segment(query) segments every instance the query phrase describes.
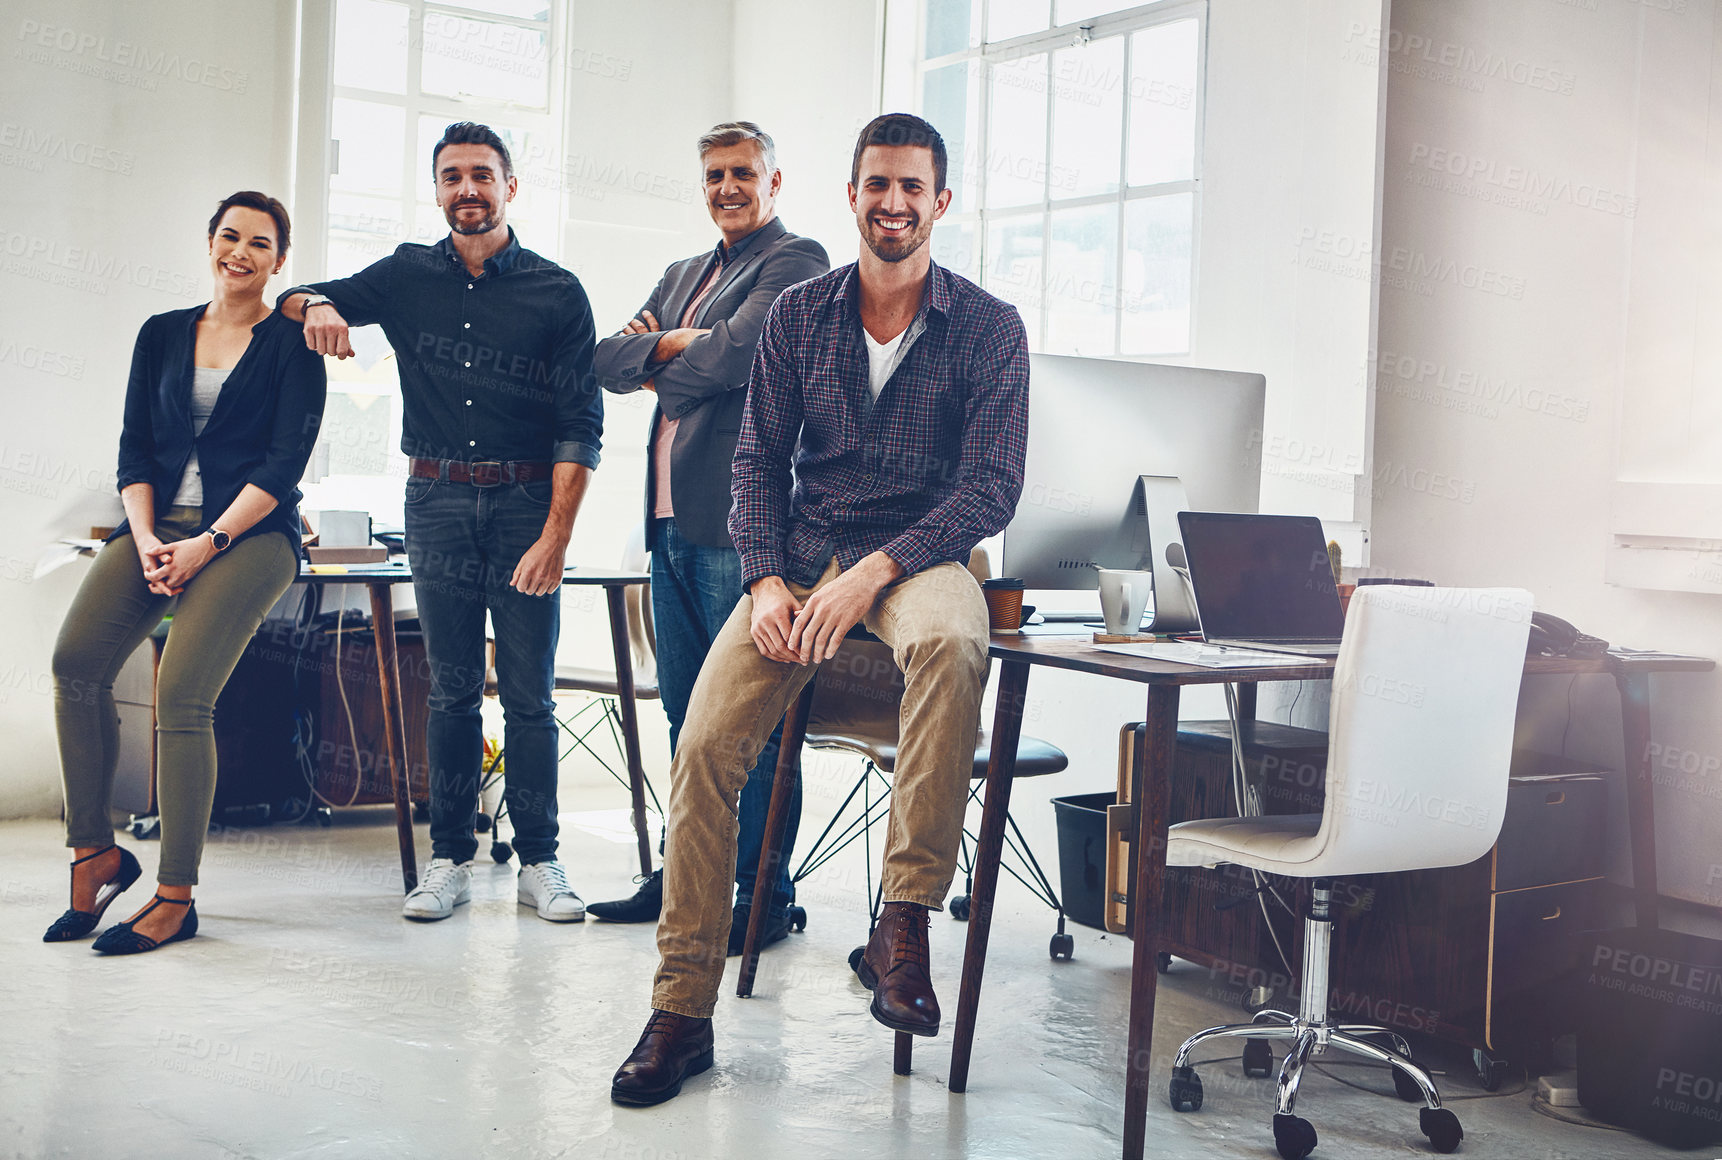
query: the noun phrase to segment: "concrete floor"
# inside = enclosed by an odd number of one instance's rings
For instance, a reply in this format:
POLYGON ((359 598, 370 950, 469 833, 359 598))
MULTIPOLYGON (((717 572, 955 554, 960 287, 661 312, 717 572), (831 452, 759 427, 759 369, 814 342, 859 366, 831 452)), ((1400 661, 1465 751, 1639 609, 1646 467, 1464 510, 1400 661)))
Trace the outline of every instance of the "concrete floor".
MULTIPOLYGON (((607 1083, 643 1027, 656 957, 651 926, 549 925, 515 904, 513 868, 482 864, 471 903, 446 922, 425 926, 401 921, 391 814, 377 808, 344 811, 331 828, 279 826, 211 834, 198 899, 203 932, 193 941, 138 958, 103 959, 82 944, 42 945, 39 934, 65 905, 65 858, 58 824, 33 820, 0 825, 8 857, 0 886, 11 919, 0 932, 6 1016, 0 1024, 0 1155, 31 1158, 568 1157, 623 1160, 808 1157, 1105 1157, 1119 1154, 1129 942, 1077 926, 1075 962, 1049 960, 1050 915, 1008 879, 1001 891, 968 1095, 946 1090, 964 926, 942 916, 933 921, 935 981, 947 1012, 946 1034, 918 1044, 914 1075, 891 1075, 891 1033, 874 1023, 845 959, 866 933, 859 844, 801 887, 811 925, 764 955, 754 1000, 733 998, 734 959, 718 1014, 718 1065, 668 1105, 646 1110, 612 1106, 607 1083)), ((1234 998, 1190 964, 1179 964, 1161 984, 1147 1150, 1149 1157, 1272 1157, 1272 1081, 1242 1078, 1234 1061, 1205 1067, 1206 1106, 1197 1114, 1173 1114, 1161 1094, 1169 1060, 1183 1034, 1237 1016, 1234 998)), ((1476 1086, 1464 1054, 1450 1054, 1442 1087, 1468 1133, 1462 1155, 1516 1160, 1680 1156, 1621 1132, 1563 1124, 1533 1110, 1529 1092, 1487 1098, 1476 1086)), ((1320 1133, 1319 1158, 1429 1155, 1412 1106, 1309 1074, 1298 1107, 1320 1133)), ((564 862, 588 901, 630 891, 632 847, 594 832, 622 800, 611 785, 564 776, 564 862)), ((109 913, 117 920, 145 901, 157 848, 128 838, 147 874, 109 913)), ((1390 1077, 1369 1065, 1322 1062, 1330 1073, 1390 1093, 1390 1077)))

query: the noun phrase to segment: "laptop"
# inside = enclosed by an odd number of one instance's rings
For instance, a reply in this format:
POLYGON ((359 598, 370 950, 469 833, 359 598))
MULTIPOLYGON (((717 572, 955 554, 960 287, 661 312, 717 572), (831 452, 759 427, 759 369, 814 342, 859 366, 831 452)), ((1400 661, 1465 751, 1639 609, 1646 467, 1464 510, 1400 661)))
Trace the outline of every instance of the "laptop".
POLYGON ((1178 517, 1203 640, 1211 644, 1321 657, 1337 656, 1344 620, 1321 525, 1316 517, 1198 512, 1183 512, 1178 517))

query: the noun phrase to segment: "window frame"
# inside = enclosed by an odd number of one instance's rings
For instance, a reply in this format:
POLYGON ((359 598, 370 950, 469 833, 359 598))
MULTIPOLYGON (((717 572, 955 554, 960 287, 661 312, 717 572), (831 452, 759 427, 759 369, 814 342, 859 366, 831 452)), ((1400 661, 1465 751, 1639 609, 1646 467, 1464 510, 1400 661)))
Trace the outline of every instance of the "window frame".
MULTIPOLYGON (((567 62, 572 21, 566 4, 548 0, 549 19, 539 20, 490 13, 449 0, 389 0, 407 8, 406 77, 403 94, 336 83, 336 0, 302 0, 296 120, 298 134, 294 172, 295 221, 301 244, 293 249, 292 285, 356 274, 357 270, 329 270, 332 188, 338 165, 333 119, 336 100, 355 100, 403 110, 403 149, 396 199, 402 230, 392 243, 414 240, 419 208, 432 186, 432 175, 419 164, 419 124, 422 117, 479 122, 537 135, 561 156, 566 152, 568 80, 559 62, 567 62), (546 44, 546 103, 542 108, 510 102, 431 94, 422 90, 423 27, 428 13, 541 32, 546 44)), ((375 363, 363 358, 348 363, 329 359, 329 388, 332 393, 389 397, 391 434, 383 467, 373 472, 334 474, 329 482, 343 492, 360 480, 397 480, 405 475, 405 461, 398 448, 401 408, 398 381, 381 382, 378 364, 392 360, 387 354, 375 363)), ((534 248, 558 255, 565 225, 566 192, 559 181, 550 188, 554 211, 531 222, 534 248)), ((313 464, 326 471, 331 431, 326 427, 313 464)), ((380 337, 362 344, 373 351, 382 350, 380 337)), ((523 158, 515 156, 515 177, 522 178, 523 158)))
MULTIPOLYGON (((1112 273, 1113 319, 1111 349, 1092 356, 1147 360, 1188 358, 1193 349, 1198 312, 1209 0, 1161 0, 993 42, 986 40, 994 0, 981 0, 980 44, 934 57, 926 56, 927 0, 916 4, 914 87, 916 112, 924 112, 928 73, 957 64, 980 62, 978 140, 964 146, 980 159, 973 206, 947 213, 939 224, 948 229, 968 226, 974 232, 976 263, 983 287, 988 287, 989 259, 988 232, 995 223, 1039 218, 1043 256, 1036 319, 1025 318, 1034 352, 1044 350, 1052 302, 1046 289, 1055 273, 1049 258, 1053 212, 1103 206, 1116 207, 1115 250, 1112 273), (1120 118, 1118 191, 1056 199, 1047 181, 1040 202, 993 209, 985 207, 992 151, 991 67, 999 63, 1114 38, 1123 39, 1122 75, 1127 79, 1120 118), (1190 179, 1133 186, 1128 183, 1131 106, 1128 91, 1135 32, 1187 20, 1196 21, 1196 79, 1193 99, 1194 137, 1190 179), (1191 197, 1188 322, 1180 349, 1124 353, 1122 347, 1126 308, 1121 299, 1127 250, 1126 217, 1130 203, 1183 195, 1191 197)), ((1045 154, 1049 170, 1054 151, 1056 85, 1049 83, 1045 154)), ((1055 11, 1055 0, 1047 0, 1049 22, 1055 11)))

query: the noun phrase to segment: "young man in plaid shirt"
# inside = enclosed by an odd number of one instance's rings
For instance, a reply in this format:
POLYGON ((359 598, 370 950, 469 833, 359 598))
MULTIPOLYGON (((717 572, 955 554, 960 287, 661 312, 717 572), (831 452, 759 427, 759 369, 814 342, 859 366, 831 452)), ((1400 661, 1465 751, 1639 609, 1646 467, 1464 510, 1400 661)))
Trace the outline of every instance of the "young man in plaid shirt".
POLYGON ((933 1036, 941 1021, 928 967, 927 912, 941 908, 954 871, 987 671, 987 608, 966 563, 974 546, 1009 523, 1022 488, 1029 376, 1025 330, 1016 309, 932 263, 926 242, 950 203, 944 142, 930 123, 902 113, 871 121, 857 140, 848 194, 863 244, 858 262, 786 290, 770 310, 756 353, 734 466, 730 532, 741 558, 745 595, 714 642, 694 689, 673 767, 654 1011, 636 1048, 613 1079, 612 1100, 642 1106, 666 1101, 713 1062, 712 1016, 725 960, 736 844, 736 805, 749 768, 787 706, 858 622, 889 644, 905 677, 899 752, 883 867, 884 913, 859 967, 876 1020, 895 1030, 933 1036))

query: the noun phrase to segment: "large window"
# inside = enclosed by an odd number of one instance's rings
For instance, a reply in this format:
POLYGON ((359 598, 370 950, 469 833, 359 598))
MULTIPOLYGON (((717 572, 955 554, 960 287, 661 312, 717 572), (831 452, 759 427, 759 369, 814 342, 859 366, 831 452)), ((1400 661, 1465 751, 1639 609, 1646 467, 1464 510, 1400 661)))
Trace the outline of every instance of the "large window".
MULTIPOLYGON (((563 85, 562 18, 565 6, 546 0, 467 0, 453 4, 412 0, 333 0, 327 119, 330 141, 327 163, 325 277, 344 277, 391 253, 400 242, 434 243, 449 231, 434 198, 430 153, 448 123, 475 120, 492 126, 509 146, 520 188, 507 218, 537 251, 559 253, 563 85)), ((354 332, 361 357, 343 362, 329 360, 330 394, 319 470, 340 500, 384 513, 400 510, 398 480, 406 473, 399 451, 400 400, 394 360, 378 332, 354 332)))
POLYGON ((948 142, 953 206, 934 233, 934 258, 1019 307, 1034 351, 1091 356, 1185 354, 1190 349, 1199 164, 1205 4, 1198 0, 1124 4, 1095 0, 924 0, 921 21, 920 108, 948 142))

